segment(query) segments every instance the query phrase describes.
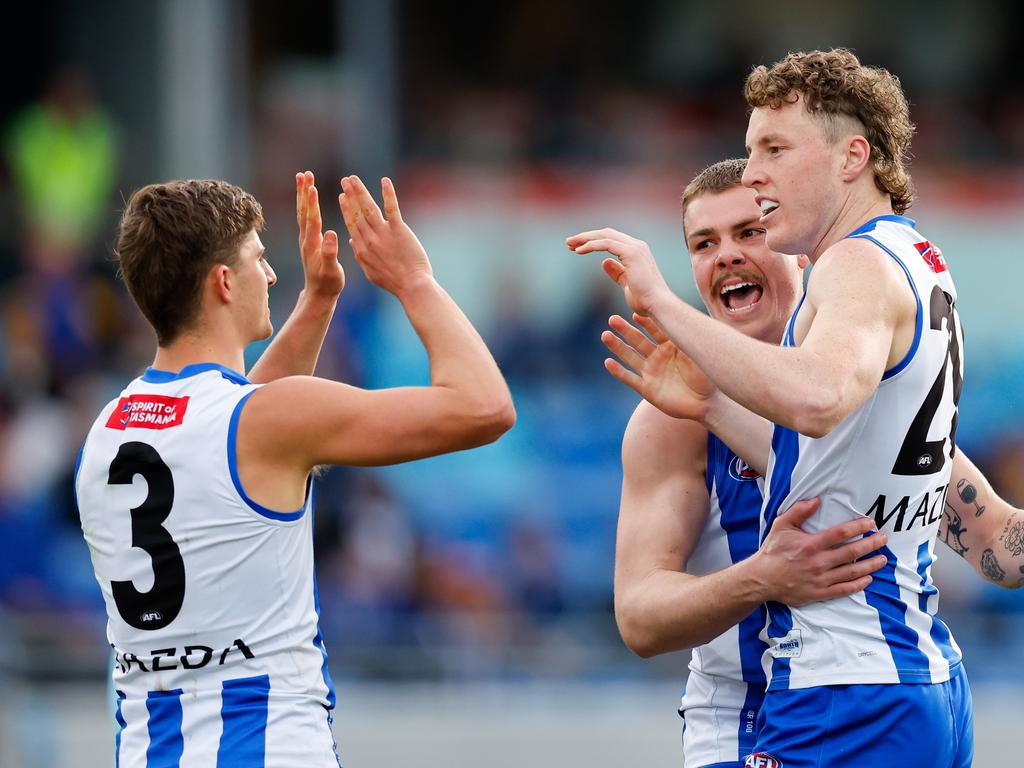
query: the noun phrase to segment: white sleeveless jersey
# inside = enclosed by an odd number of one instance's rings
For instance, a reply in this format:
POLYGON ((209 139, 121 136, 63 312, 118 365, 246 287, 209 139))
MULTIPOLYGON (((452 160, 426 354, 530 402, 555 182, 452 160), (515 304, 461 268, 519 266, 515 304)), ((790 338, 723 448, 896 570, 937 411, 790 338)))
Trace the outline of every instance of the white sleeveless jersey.
MULTIPOLYGON (((761 607, 712 641, 693 649, 685 691, 680 708, 684 721, 683 743, 684 764, 694 768, 741 761, 753 751, 756 735, 756 719, 765 694, 766 678, 760 662, 767 645, 757 637, 765 624, 765 609, 761 607)), ((714 435, 709 433, 707 447, 707 485, 710 501, 709 514, 699 542, 688 562, 687 572, 701 575, 721 570, 754 554, 758 549, 759 520, 763 497, 763 479, 714 435)))
MULTIPOLYGON (((775 425, 768 474, 768 492, 763 511, 763 532, 768 530, 776 516, 797 500, 820 496, 821 507, 804 527, 815 532, 865 515, 888 534, 887 565, 875 573, 871 585, 862 593, 792 609, 772 602, 764 637, 770 646, 763 662, 770 677, 769 690, 840 684, 934 683, 946 681, 962 657, 946 626, 936 616, 938 593, 931 580, 935 542, 952 466, 958 402, 962 381, 962 337, 955 305, 956 291, 941 252, 916 231, 914 221, 894 214, 872 220, 848 235, 874 243, 901 265, 918 300, 915 340, 904 359, 887 373, 867 401, 826 436, 816 440, 775 425)), ((794 346, 793 329, 799 307, 790 322, 783 345, 794 346)))
POLYGON ((119 768, 139 766, 338 766, 329 720, 334 697, 318 623, 312 547, 312 489, 301 510, 276 513, 250 500, 239 482, 234 445, 238 418, 246 399, 258 388, 241 375, 216 364, 197 364, 174 374, 150 369, 104 408, 85 440, 76 473, 76 490, 82 526, 108 613, 108 639, 114 651, 113 686, 117 693, 116 757, 119 768))

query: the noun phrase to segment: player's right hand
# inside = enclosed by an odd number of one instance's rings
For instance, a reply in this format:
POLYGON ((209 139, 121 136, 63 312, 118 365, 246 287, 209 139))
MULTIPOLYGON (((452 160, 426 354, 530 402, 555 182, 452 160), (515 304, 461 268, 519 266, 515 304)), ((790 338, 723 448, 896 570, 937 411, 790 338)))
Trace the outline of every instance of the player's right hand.
POLYGON ((815 498, 798 501, 776 518, 759 551, 754 555, 760 562, 767 595, 766 599, 797 607, 810 603, 850 595, 865 589, 872 580, 871 574, 887 564, 887 554, 866 557, 887 544, 887 534, 875 531, 874 520, 866 517, 842 523, 817 533, 807 533, 801 527, 819 508, 820 500, 815 498))
POLYGON ((605 359, 605 366, 609 373, 667 415, 701 421, 706 414, 712 397, 718 390, 698 366, 672 342, 652 318, 634 313, 634 325, 619 315, 612 316, 608 321, 612 331, 602 332, 601 340, 616 358, 605 359))
POLYGON ((349 241, 357 261, 369 280, 375 285, 396 295, 400 294, 423 279, 432 277, 432 270, 427 254, 415 235, 402 219, 394 186, 390 179, 382 178, 384 215, 358 176, 347 176, 341 180, 342 192, 339 196, 339 203, 350 237, 349 241))

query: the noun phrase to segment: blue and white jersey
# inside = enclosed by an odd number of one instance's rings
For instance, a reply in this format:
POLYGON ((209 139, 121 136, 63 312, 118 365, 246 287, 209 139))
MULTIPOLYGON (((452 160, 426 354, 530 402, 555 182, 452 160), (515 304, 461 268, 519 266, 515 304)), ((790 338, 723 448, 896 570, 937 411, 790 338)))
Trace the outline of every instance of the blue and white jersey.
POLYGON ((119 768, 165 766, 338 766, 329 717, 335 699, 318 625, 312 546, 312 489, 301 509, 284 513, 262 507, 248 498, 238 478, 235 449, 238 416, 256 387, 242 375, 216 364, 197 364, 175 374, 149 369, 103 409, 85 440, 76 473, 76 490, 81 522, 108 615, 107 636, 114 653, 113 685, 117 696, 116 764, 119 768))
MULTIPOLYGON (((963 368, 961 328, 955 306, 956 291, 941 252, 916 231, 913 220, 891 214, 874 219, 848 235, 872 242, 892 257, 903 270, 917 298, 917 323, 913 344, 902 361, 886 373, 869 399, 825 437, 814 439, 775 425, 768 471, 768 492, 763 511, 763 532, 768 530, 777 515, 799 499, 821 497, 821 507, 803 527, 813 533, 861 516, 871 516, 888 535, 887 566, 873 574, 872 584, 862 593, 796 608, 770 603, 765 635, 770 647, 764 658, 772 690, 843 684, 934 683, 946 681, 962 657, 946 626, 936 617, 938 593, 931 580, 935 541, 950 477, 963 368)), ((789 324, 783 346, 793 346, 798 308, 789 324)))
MULTIPOLYGON (((686 688, 680 710, 686 723, 683 736, 685 765, 697 767, 740 761, 753 750, 756 720, 764 695, 766 680, 760 661, 767 646, 757 637, 765 624, 765 609, 760 607, 738 624, 708 643, 693 649, 686 688)), ((759 547, 759 516, 763 499, 761 477, 710 432, 707 447, 707 485, 710 502, 708 518, 700 540, 687 564, 687 571, 699 576, 720 570, 753 555, 759 547)))

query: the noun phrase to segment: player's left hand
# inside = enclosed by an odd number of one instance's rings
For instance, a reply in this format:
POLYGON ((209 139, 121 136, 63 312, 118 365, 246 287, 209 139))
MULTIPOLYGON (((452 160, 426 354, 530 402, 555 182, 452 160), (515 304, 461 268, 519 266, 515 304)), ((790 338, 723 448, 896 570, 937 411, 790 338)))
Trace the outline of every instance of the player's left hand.
POLYGON ((606 274, 623 289, 628 304, 634 312, 644 315, 650 314, 651 309, 659 295, 670 291, 646 242, 609 228, 599 230, 583 232, 566 239, 568 247, 576 253, 606 252, 615 257, 603 260, 602 267, 606 274))
POLYGON ((305 282, 305 292, 308 297, 335 301, 345 288, 345 271, 338 261, 339 246, 337 233, 332 230, 322 233, 322 219, 313 172, 306 171, 296 175, 296 213, 299 235, 298 240, 305 282))
POLYGON ((652 318, 634 313, 633 320, 636 326, 617 314, 609 319, 611 330, 602 333, 601 340, 616 358, 605 359, 605 366, 609 373, 667 415, 700 421, 706 413, 717 389, 698 366, 670 340, 652 318))

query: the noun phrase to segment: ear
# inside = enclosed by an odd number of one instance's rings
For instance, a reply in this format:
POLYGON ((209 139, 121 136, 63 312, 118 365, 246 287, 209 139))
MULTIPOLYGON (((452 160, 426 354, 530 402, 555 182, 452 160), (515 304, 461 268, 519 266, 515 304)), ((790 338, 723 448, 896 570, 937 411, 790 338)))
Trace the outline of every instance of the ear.
POLYGON ((841 177, 844 182, 851 182, 859 178, 871 162, 871 150, 870 145, 866 138, 855 133, 846 140, 846 151, 841 170, 841 177))
POLYGON ((227 265, 218 263, 211 268, 207 276, 207 283, 211 290, 212 296, 224 304, 230 304, 232 300, 233 277, 231 269, 227 265))
POLYGON ((797 256, 797 264, 798 268, 802 270, 806 268, 810 263, 809 258, 806 254, 801 254, 797 256))

